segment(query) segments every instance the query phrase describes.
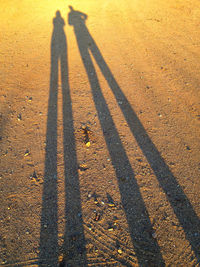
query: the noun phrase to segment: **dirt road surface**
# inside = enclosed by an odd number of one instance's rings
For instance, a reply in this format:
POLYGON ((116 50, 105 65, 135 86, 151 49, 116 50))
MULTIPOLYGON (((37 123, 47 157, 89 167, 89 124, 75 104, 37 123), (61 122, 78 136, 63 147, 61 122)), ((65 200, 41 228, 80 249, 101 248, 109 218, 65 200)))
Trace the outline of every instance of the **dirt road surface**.
POLYGON ((0 0, 0 118, 1 122, 0 137, 0 266, 7 266, 175 266, 200 266, 200 182, 200 89, 200 6, 198 0, 103 0, 99 1, 89 0, 20 0, 0 0))

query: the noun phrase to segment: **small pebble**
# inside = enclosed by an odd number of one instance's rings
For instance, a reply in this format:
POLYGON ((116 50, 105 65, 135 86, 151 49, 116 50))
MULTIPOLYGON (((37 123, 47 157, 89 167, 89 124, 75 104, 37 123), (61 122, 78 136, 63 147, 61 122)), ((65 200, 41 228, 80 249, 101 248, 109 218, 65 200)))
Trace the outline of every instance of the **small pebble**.
POLYGON ((62 263, 64 259, 64 255, 62 254, 60 255, 59 255, 58 259, 59 263, 62 263))
POLYGON ((122 254, 122 249, 120 247, 118 250, 119 255, 120 254, 122 254))
POLYGON ((21 121, 22 119, 22 117, 20 113, 17 117, 18 121, 21 121))
POLYGON ((27 149, 24 154, 25 157, 29 155, 30 155, 30 153, 28 149, 27 149))
POLYGON ((89 148, 91 144, 90 142, 87 142, 86 145, 87 148, 89 148))
POLYGON ((88 169, 88 166, 85 164, 80 164, 78 168, 80 171, 84 171, 88 169))
POLYGON ((94 220, 97 221, 101 220, 100 219, 100 214, 96 213, 94 220))

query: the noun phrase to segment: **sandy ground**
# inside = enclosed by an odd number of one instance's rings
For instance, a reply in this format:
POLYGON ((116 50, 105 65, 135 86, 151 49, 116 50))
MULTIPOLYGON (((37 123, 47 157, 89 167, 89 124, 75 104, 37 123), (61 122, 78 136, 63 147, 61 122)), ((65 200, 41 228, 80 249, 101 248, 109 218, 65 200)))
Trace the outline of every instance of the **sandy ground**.
POLYGON ((0 266, 164 266, 200 266, 200 182, 200 104, 199 82, 200 72, 200 6, 198 0, 103 0, 99 1, 27 0, 0 0, 0 118, 1 122, 0 137, 0 157, 1 161, 0 184, 0 266), (68 5, 72 6, 71 13, 68 5))

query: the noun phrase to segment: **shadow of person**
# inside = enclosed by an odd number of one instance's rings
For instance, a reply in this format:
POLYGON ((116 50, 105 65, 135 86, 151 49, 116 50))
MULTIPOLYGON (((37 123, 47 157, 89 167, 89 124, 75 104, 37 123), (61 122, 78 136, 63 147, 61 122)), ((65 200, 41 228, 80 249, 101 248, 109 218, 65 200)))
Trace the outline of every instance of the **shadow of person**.
MULTIPOLYGON (((81 12, 77 10, 73 10, 75 9, 71 6, 69 6, 70 12, 68 15, 68 23, 69 25, 73 25, 77 27, 79 26, 80 27, 84 25, 85 25, 85 21, 87 18, 87 14, 81 12)), ((83 28, 84 30, 84 27, 83 28)))
POLYGON ((112 164, 115 170, 121 196, 121 200, 128 224, 130 233, 138 261, 141 266, 164 266, 165 264, 161 254, 159 246, 156 239, 152 237, 153 231, 149 216, 138 185, 132 168, 125 150, 122 143, 119 135, 102 92, 98 79, 95 68, 90 55, 89 50, 93 53, 95 53, 96 46, 85 24, 85 22, 87 15, 79 11, 75 11, 71 6, 68 18, 68 23, 73 26, 77 41, 80 53, 90 84, 95 105, 108 150, 111 158, 112 164), (123 180, 128 177, 127 181, 123 180))
MULTIPOLYGON (((109 111, 102 93, 93 63, 90 55, 92 55, 105 78, 115 98, 134 137, 154 172, 161 187, 165 193, 168 200, 185 233, 186 237, 190 243, 191 247, 195 254, 197 259, 200 260, 200 242, 199 238, 200 234, 200 222, 198 217, 189 200, 168 166, 149 136, 125 95, 118 84, 86 26, 85 22, 87 15, 70 7, 70 12, 68 16, 68 23, 73 26, 82 60, 86 70, 93 94, 93 99, 95 103, 99 118, 106 142, 118 180, 122 202, 126 215, 133 243, 135 248, 139 263, 142 265, 148 262, 148 257, 141 254, 142 248, 138 246, 137 237, 141 230, 142 225, 144 229, 151 227, 148 214, 132 170, 124 149, 109 111), (132 185, 129 185, 128 192, 120 180, 121 176, 127 175, 132 178, 132 185), (140 223, 142 218, 145 210, 145 224, 140 223), (106 133, 110 133, 111 137, 106 133), (129 205, 126 204, 130 201, 129 205), (134 212, 138 214, 133 214, 134 212)), ((162 266, 159 262, 163 263, 157 242, 149 241, 148 249, 154 248, 157 252, 155 255, 156 266, 162 266)))
POLYGON ((51 60, 50 83, 48 106, 47 126, 46 135, 45 164, 42 203, 40 240, 40 254, 39 256, 40 266, 58 266, 58 262, 62 267, 66 264, 69 266, 87 266, 85 247, 85 237, 84 237, 79 184, 77 168, 77 160, 75 142, 73 121, 72 106, 69 83, 68 72, 67 47, 67 42, 64 28, 65 22, 58 10, 56 16, 53 20, 53 31, 51 41, 51 60), (57 127, 58 121, 57 117, 58 109, 58 88, 59 64, 60 62, 62 92, 63 130, 64 169, 65 185, 65 230, 62 248, 58 247, 58 200, 57 155, 57 127), (63 260, 59 263, 58 258, 59 254, 63 254, 63 260))

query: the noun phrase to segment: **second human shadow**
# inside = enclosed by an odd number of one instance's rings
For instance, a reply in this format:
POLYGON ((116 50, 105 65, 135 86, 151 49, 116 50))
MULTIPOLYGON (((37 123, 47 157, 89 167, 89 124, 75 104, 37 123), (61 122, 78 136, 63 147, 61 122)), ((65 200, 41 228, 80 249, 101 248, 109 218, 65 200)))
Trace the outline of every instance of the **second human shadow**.
POLYGON ((133 170, 126 154, 102 92, 91 56, 92 55, 98 65, 118 103, 122 103, 119 106, 130 129, 134 138, 138 144, 149 163, 176 216, 185 233, 186 238, 190 243, 192 249, 196 256, 197 260, 200 260, 199 249, 200 242, 199 237, 200 222, 198 217, 189 200, 168 166, 149 136, 141 122, 117 82, 105 61, 99 49, 87 28, 85 22, 87 15, 79 11, 74 10, 70 5, 70 12, 68 18, 68 23, 74 27, 74 31, 77 41, 80 53, 90 84, 99 119, 107 146, 118 181, 122 203, 126 216, 132 240, 138 261, 141 266, 148 265, 148 262, 157 266, 161 266, 165 265, 157 241, 150 236, 143 233, 148 232, 153 232, 148 213, 141 195, 139 187, 135 178, 133 170), (120 179, 125 176, 133 178, 125 185, 120 179), (152 251, 150 259, 147 253, 142 253, 145 247, 146 251, 152 251))
POLYGON ((90 50, 96 59, 97 47, 88 30, 85 24, 85 22, 87 15, 79 11, 76 11, 70 6, 71 11, 68 18, 68 23, 74 26, 74 30, 76 37, 80 53, 90 84, 97 112, 106 143, 118 181, 123 208, 125 212, 132 240, 139 264, 142 266, 150 265, 157 266, 165 266, 158 243, 152 236, 153 230, 148 213, 136 180, 134 177, 134 173, 130 163, 111 115, 102 92, 94 66, 89 51, 90 50), (123 178, 126 177, 130 177, 129 182, 124 183, 123 178))

